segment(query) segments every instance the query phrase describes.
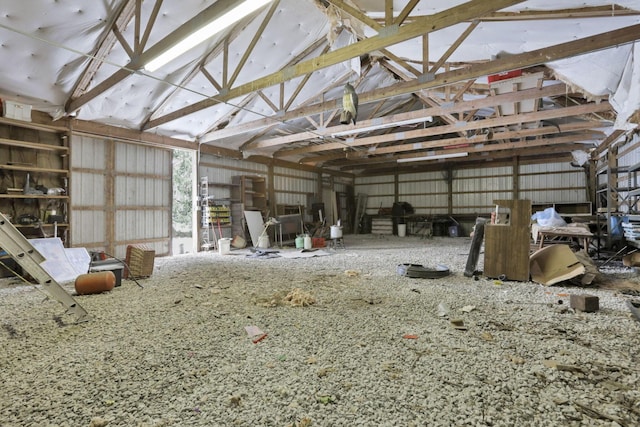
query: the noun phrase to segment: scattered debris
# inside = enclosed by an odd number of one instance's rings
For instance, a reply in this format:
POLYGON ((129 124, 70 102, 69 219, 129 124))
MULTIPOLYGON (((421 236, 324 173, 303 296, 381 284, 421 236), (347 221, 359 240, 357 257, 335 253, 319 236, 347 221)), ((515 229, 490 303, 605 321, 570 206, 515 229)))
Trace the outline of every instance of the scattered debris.
POLYGON ((586 271, 585 267, 579 260, 574 252, 566 245, 557 244, 544 247, 533 253, 530 257, 530 265, 531 279, 536 282, 546 286, 550 286, 559 282, 583 275, 586 271))
POLYGON ((578 401, 574 401, 573 405, 580 411, 591 418, 606 420, 614 422, 621 426, 629 426, 622 419, 606 414, 578 401))
POLYGON ((397 266, 397 274, 403 276, 414 278, 428 278, 432 279, 445 277, 449 275, 450 271, 448 267, 443 265, 439 264, 434 268, 428 267, 418 264, 401 264, 397 266))
POLYGON ((104 427, 108 425, 110 421, 100 417, 93 417, 90 422, 89 427, 104 427))
POLYGON ((482 332, 480 336, 483 340, 488 341, 493 341, 494 339, 493 335, 491 333, 487 332, 482 332))
POLYGON ((355 270, 345 270, 345 272, 344 272, 347 277, 356 277, 360 275, 360 272, 355 270))
POLYGON ((464 324, 464 322, 462 319, 456 318, 457 319, 452 319, 451 318, 450 323, 455 329, 460 330, 467 330, 467 328, 464 324))
POLYGON ((265 338, 266 338, 267 334, 261 330, 256 326, 250 325, 252 326, 245 326, 245 330, 252 341, 255 344, 261 341, 265 338))
POLYGON ((415 340, 418 339, 418 335, 412 334, 404 334, 402 337, 402 338, 407 339, 411 339, 415 340))
POLYGON ((468 313, 475 310, 476 308, 476 306, 470 305, 465 305, 467 306, 462 307, 461 311, 467 313, 468 313))
POLYGON ((443 317, 448 317, 450 312, 450 311, 448 307, 445 303, 439 303, 437 310, 438 316, 443 317))
POLYGON ((570 294, 570 307, 576 310, 586 312, 594 312, 599 310, 599 298, 596 296, 584 294, 570 294))
POLYGON ((316 302, 315 298, 311 294, 304 291, 299 288, 294 288, 283 300, 290 302, 291 305, 303 307, 312 305, 316 302))
POLYGON ((299 420, 298 421, 288 425, 287 427, 310 427, 312 426, 312 422, 311 418, 305 417, 304 417, 299 420))
POLYGON ((329 404, 330 403, 335 403, 337 400, 336 396, 332 395, 320 395, 316 397, 317 402, 321 403, 325 405, 329 404))
POLYGON ((632 314, 635 318, 637 320, 640 322, 640 312, 637 307, 640 307, 640 303, 637 303, 630 300, 626 301, 627 306, 632 314))
POLYGON ((5 329, 9 335, 10 338, 18 338, 20 335, 13 325, 12 325, 9 323, 3 323, 2 327, 3 327, 4 331, 5 329))

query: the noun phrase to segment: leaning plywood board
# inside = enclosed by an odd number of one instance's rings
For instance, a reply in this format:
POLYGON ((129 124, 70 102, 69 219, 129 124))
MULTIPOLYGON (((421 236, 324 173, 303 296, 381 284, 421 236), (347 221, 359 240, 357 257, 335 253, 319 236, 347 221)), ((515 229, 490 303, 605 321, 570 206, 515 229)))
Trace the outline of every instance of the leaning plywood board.
POLYGON ((509 212, 507 223, 489 224, 485 225, 485 241, 484 274, 488 277, 496 278, 501 277, 511 280, 525 281, 529 280, 530 222, 531 212, 531 201, 524 199, 516 200, 498 200, 493 202, 500 207, 499 213, 509 212))
POLYGON ((251 239, 253 246, 258 246, 258 240, 263 231, 264 227, 264 222, 260 211, 244 211, 244 214, 251 239))
POLYGON ((530 258, 530 267, 532 280, 543 285, 548 286, 576 277, 585 273, 585 267, 578 259, 571 249, 567 245, 559 244, 546 246, 532 254, 530 258))

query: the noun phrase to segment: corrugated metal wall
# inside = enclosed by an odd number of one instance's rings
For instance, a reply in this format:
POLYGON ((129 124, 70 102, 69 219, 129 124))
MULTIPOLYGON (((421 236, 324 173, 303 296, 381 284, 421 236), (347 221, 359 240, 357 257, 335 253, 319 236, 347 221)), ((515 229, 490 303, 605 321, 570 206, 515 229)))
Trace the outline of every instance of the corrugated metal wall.
POLYGON ((249 162, 217 157, 212 155, 201 155, 199 162, 199 177, 207 177, 210 184, 210 195, 218 199, 229 199, 231 196, 231 188, 232 176, 243 175, 254 175, 267 176, 267 168, 265 165, 249 162))
POLYGON ((171 175, 172 161, 171 150, 79 135, 74 135, 71 142, 71 229, 73 245, 85 247, 89 250, 103 250, 117 257, 125 257, 128 244, 144 244, 153 249, 159 256, 169 254, 169 244, 171 236, 171 206, 172 184, 171 175))
MULTIPOLYGON (((231 198, 232 177, 239 175, 257 175, 267 177, 267 188, 273 188, 273 199, 269 201, 274 210, 277 205, 303 206, 307 208, 304 213, 305 221, 311 221, 312 217, 310 211, 312 203, 321 200, 325 203, 325 210, 324 214, 330 224, 333 220, 331 211, 333 192, 339 192, 348 193, 353 185, 352 179, 333 177, 324 174, 321 178, 317 172, 276 166, 271 169, 263 164, 226 159, 204 154, 200 156, 199 167, 199 173, 201 177, 206 176, 211 184, 209 194, 221 199, 227 199, 231 198), (317 193, 320 187, 319 179, 321 179, 322 195, 317 193)), ((275 216, 277 212, 270 212, 269 216, 275 216)))
POLYGON ((317 186, 318 174, 311 172, 280 167, 274 167, 273 173, 274 175, 274 185, 276 204, 285 205, 302 205, 308 207, 309 199, 313 197, 317 192, 317 186))
MULTIPOLYGON (((587 185, 587 177, 583 169, 574 167, 566 163, 535 165, 521 165, 519 169, 519 182, 515 185, 513 168, 509 166, 493 168, 462 169, 452 171, 450 196, 446 173, 444 171, 398 174, 398 201, 411 203, 416 214, 436 215, 441 214, 474 214, 491 211, 494 200, 514 198, 514 189, 519 188, 519 199, 530 199, 534 203, 561 202, 585 202, 589 200, 586 189, 587 185), (451 207, 449 207, 449 197, 451 197, 451 207)), ((355 192, 368 194, 367 214, 377 214, 379 207, 391 207, 396 199, 394 194, 395 178, 392 174, 387 176, 359 177, 355 180, 355 192)))
POLYGON ((587 178, 583 168, 574 167, 566 163, 560 163, 540 165, 523 165, 520 169, 520 192, 521 198, 527 198, 536 203, 555 202, 553 203, 566 202, 572 203, 589 201, 587 193, 587 178))

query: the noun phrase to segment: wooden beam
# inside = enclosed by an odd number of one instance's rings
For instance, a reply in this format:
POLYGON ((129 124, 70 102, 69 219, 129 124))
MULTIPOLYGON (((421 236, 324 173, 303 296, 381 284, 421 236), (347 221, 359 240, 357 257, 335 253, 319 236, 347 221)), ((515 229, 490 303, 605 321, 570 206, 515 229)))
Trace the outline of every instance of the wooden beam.
POLYGON ((511 92, 492 97, 437 106, 429 108, 359 122, 356 126, 344 125, 329 127, 323 130, 307 131, 283 137, 278 137, 260 141, 251 145, 251 149, 271 147, 324 136, 328 136, 346 131, 351 131, 356 135, 359 129, 365 129, 374 126, 388 125, 403 121, 427 117, 449 115, 454 113, 491 107, 504 103, 516 102, 528 99, 559 95, 566 93, 566 87, 563 83, 549 86, 542 89, 533 88, 516 92, 511 92))
MULTIPOLYGON (((466 68, 436 74, 432 80, 421 81, 420 79, 400 83, 363 94, 359 94, 359 101, 360 105, 420 90, 441 87, 508 70, 524 68, 601 49, 634 41, 640 37, 640 24, 608 32, 521 54, 516 54, 485 63, 473 64, 466 68)), ((265 126, 276 120, 280 122, 294 119, 302 116, 340 108, 340 100, 336 99, 331 101, 312 105, 289 112, 278 118, 273 117, 261 119, 241 125, 238 129, 242 132, 265 126)), ((236 134, 235 130, 226 128, 224 137, 236 134)), ((178 114, 170 117, 177 118, 182 115, 178 114)), ((197 107, 193 112, 198 111, 197 107)))
MULTIPOLYGON (((467 149, 489 146, 493 147, 498 145, 512 143, 510 142, 494 142, 501 138, 506 138, 521 139, 529 136, 535 136, 552 135, 557 131, 553 126, 549 127, 534 129, 528 129, 525 131, 514 131, 502 132, 492 139, 488 139, 484 136, 476 136, 468 139, 458 138, 453 138, 450 140, 432 140, 410 144, 406 144, 384 147, 377 147, 371 150, 332 154, 316 156, 310 156, 299 160, 300 163, 323 163, 344 158, 354 160, 376 156, 400 153, 410 151, 415 151, 422 150, 416 156, 423 156, 430 152, 437 149, 446 149, 453 146, 458 147, 465 145, 467 149)), ((585 131, 586 125, 581 129, 577 126, 571 135, 566 135, 574 141, 590 139, 595 139, 602 136, 600 131, 585 131)), ((461 151, 468 151, 464 149, 461 151)))
POLYGON ((473 21, 465 30, 454 42, 441 57, 441 58, 437 60, 429 70, 428 73, 432 74, 436 72, 446 61, 479 24, 479 21, 473 21))
POLYGON ((69 121, 71 128, 74 133, 80 133, 98 137, 111 138, 128 142, 138 143, 169 148, 174 148, 198 150, 198 143, 140 131, 134 130, 81 120, 73 119, 69 121))
POLYGON ((352 58, 432 32, 451 26, 468 19, 472 19, 476 16, 517 4, 524 0, 496 0, 489 2, 482 0, 471 0, 471 1, 401 27, 392 26, 382 34, 369 38, 309 60, 303 61, 287 69, 276 72, 239 86, 215 97, 206 99, 167 114, 148 123, 145 129, 153 128, 220 103, 228 101, 256 90, 263 89, 300 76, 343 62, 352 58))
POLYGON ((409 15, 413 10, 420 0, 410 0, 405 6, 396 19, 395 18, 394 24, 398 25, 402 25, 409 15))
POLYGON ((326 0, 337 8, 345 12, 364 24, 376 31, 380 31, 383 27, 383 26, 373 19, 369 18, 365 13, 341 0, 326 0))
POLYGON ((280 1, 278 0, 272 3, 265 17, 262 21, 259 28, 254 35, 251 41, 245 50, 243 55, 237 65, 235 70, 230 78, 227 86, 230 87, 234 84, 239 74, 262 35, 265 29, 279 5, 280 1))
POLYGON ((521 114, 469 122, 462 122, 451 125, 436 126, 424 129, 420 129, 387 135, 379 135, 341 142, 334 142, 295 149, 277 153, 278 156, 301 154, 341 149, 346 145, 350 147, 358 147, 396 141, 440 135, 462 131, 472 130, 530 122, 541 120, 549 120, 563 117, 594 113, 608 110, 612 107, 607 101, 599 104, 589 104, 521 114))
POLYGON ((108 30, 99 41, 97 45, 98 47, 93 56, 72 89, 71 95, 65 104, 68 105, 72 99, 79 97, 86 91, 103 63, 104 59, 108 56, 117 40, 115 35, 111 30, 114 28, 124 28, 131 20, 135 12, 135 0, 123 0, 113 14, 114 18, 107 26, 108 30))
POLYGON ((139 55, 134 56, 130 62, 102 82, 97 85, 77 98, 70 101, 66 107, 67 113, 73 112, 85 104, 120 82, 133 73, 142 69, 145 64, 182 40, 192 33, 196 29, 200 28, 211 22, 214 18, 223 14, 230 10, 235 6, 233 1, 218 0, 193 18, 183 24, 160 41, 139 55))

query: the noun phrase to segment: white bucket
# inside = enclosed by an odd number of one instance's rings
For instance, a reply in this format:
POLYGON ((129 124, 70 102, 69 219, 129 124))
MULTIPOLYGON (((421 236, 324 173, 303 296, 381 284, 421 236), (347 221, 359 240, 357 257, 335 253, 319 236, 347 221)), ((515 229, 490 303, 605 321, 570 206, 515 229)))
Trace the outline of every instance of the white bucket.
POLYGON ((304 238, 304 242, 303 245, 304 249, 311 249, 312 247, 312 240, 310 236, 306 235, 304 238))
POLYGON ((397 224, 397 229, 399 238, 400 237, 405 237, 406 235, 406 224, 397 224))
POLYGON ((229 238, 222 238, 218 240, 218 251, 220 255, 225 255, 230 253, 231 239, 229 238))
POLYGON ((264 248, 269 248, 270 245, 269 236, 265 235, 263 236, 259 236, 258 241, 258 245, 256 247, 266 249, 264 248))
POLYGON ((341 238, 343 234, 342 233, 342 227, 334 225, 333 224, 330 228, 330 237, 333 239, 341 238))

